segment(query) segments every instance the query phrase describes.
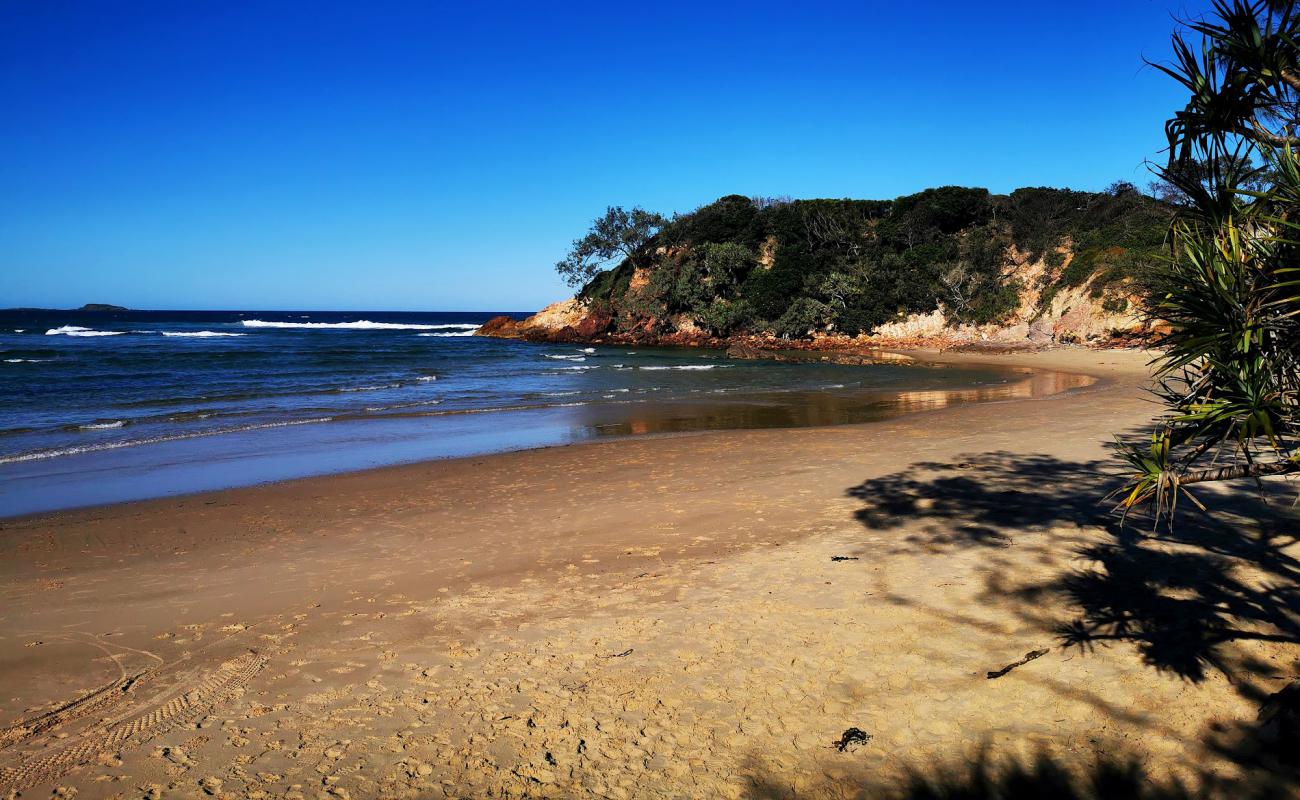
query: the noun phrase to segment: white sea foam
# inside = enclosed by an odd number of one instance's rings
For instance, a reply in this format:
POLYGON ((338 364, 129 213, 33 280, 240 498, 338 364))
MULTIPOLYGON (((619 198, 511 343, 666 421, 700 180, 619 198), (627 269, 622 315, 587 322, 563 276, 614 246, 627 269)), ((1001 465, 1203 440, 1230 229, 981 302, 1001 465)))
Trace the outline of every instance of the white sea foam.
POLYGON ((442 400, 428 400, 415 402, 395 404, 383 406, 371 406, 364 409, 367 412, 375 412, 399 409, 430 406, 440 404, 442 400))
POLYGON ((379 385, 369 385, 357 387, 348 387, 340 389, 341 392, 362 392, 401 388, 401 383, 391 383, 379 385))
POLYGON ((544 358, 556 360, 565 360, 585 362, 586 357, 582 355, 558 354, 543 354, 544 358))
POLYGON ((17 333, 21 333, 25 332, 25 329, 15 329, 14 332, 17 333))
POLYGON ((120 335, 124 332, 118 331, 101 331, 93 330, 78 326, 65 325, 58 328, 48 329, 45 335, 64 335, 76 337, 85 337, 108 336, 120 335))
POLYGON ((78 426, 81 430, 99 430, 120 428, 125 425, 125 421, 120 420, 109 422, 104 422, 83 424, 78 426))
POLYGON ((589 365, 585 366, 580 365, 576 366, 570 366, 556 367, 556 369, 563 370, 588 370, 599 369, 599 366, 589 365))
POLYGON ((445 332, 423 333, 417 334, 417 336, 426 337, 456 337, 473 336, 477 330, 477 326, 471 329, 454 332, 445 332))
POLYGON ((437 380, 437 375, 425 375, 423 376, 419 376, 416 380, 419 382, 431 382, 437 380))
POLYGON ((236 337, 249 335, 244 333, 205 331, 183 332, 161 331, 161 334, 166 337, 187 337, 200 338, 223 337, 236 337))
POLYGON ((4 359, 5 363, 40 363, 50 360, 48 359, 36 359, 14 358, 7 358, 9 359, 4 359))
POLYGON ((729 367, 732 365, 725 365, 712 364, 708 365, 684 365, 662 366, 642 366, 638 369, 651 371, 674 370, 709 370, 720 367, 729 367))
POLYGON ((481 326, 475 324, 428 324, 375 322, 367 320, 331 323, 317 322, 287 322, 252 319, 240 321, 243 326, 253 328, 331 329, 374 330, 474 330, 481 326))
POLYGON ((583 348, 579 351, 588 354, 593 354, 596 352, 595 348, 589 347, 587 348, 583 348))

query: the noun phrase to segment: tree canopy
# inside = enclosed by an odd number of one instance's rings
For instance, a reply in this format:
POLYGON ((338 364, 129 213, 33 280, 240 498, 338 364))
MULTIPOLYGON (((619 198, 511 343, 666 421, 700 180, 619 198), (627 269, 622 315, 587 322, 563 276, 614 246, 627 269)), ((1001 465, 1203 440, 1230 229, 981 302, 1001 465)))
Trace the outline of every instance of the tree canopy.
POLYGON ((1122 443, 1121 455, 1133 471, 1120 497, 1123 509, 1153 505, 1156 519, 1172 513, 1180 497, 1205 508, 1189 488, 1199 483, 1296 473, 1300 468, 1296 439, 1300 421, 1300 160, 1295 130, 1300 71, 1300 22, 1294 2, 1218 0, 1210 17, 1193 22, 1173 36, 1176 62, 1159 67, 1189 90, 1190 100, 1166 124, 1170 159, 1159 175, 1184 198, 1170 236, 1170 254, 1155 275, 1150 314, 1169 326, 1157 364, 1157 392, 1168 409, 1147 441, 1122 443))
POLYGON ((610 206, 604 215, 594 220, 587 235, 573 242, 570 252, 564 259, 556 264, 556 269, 570 286, 579 287, 589 282, 599 272, 615 261, 634 257, 637 253, 666 222, 661 215, 636 207, 629 211, 620 207, 610 206))

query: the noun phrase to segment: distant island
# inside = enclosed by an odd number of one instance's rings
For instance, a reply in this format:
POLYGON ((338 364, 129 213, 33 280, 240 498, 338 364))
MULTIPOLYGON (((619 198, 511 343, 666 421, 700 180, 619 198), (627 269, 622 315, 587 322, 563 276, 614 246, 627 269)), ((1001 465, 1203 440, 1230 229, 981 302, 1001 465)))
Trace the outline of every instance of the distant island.
POLYGON ((126 307, 116 305, 99 303, 88 303, 74 309, 60 309, 36 307, 20 307, 0 309, 0 311, 9 312, 55 312, 72 313, 85 312, 92 313, 125 312, 132 310, 126 307))
POLYGON ((609 208, 557 267, 579 293, 523 321, 497 319, 484 326, 483 335, 559 341, 616 341, 708 345, 754 338, 781 342, 865 338, 888 343, 999 341, 1014 345, 1125 342, 1149 333, 1140 313, 1149 271, 1158 261, 1175 206, 1121 181, 1102 193, 1050 188, 1023 188, 1001 196, 982 188, 945 186, 890 200, 750 198, 734 194, 670 219, 638 209, 609 208))
POLYGON ((131 310, 122 306, 108 304, 94 303, 88 303, 75 310, 82 312, 121 312, 131 310))

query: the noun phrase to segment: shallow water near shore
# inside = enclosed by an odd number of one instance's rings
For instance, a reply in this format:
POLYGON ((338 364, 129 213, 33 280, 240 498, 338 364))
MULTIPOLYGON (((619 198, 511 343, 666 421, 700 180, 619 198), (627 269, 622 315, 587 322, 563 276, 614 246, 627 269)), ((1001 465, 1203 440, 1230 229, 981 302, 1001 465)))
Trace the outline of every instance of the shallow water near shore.
POLYGON ((748 428, 799 427, 860 423, 958 403, 995 401, 1049 394, 1089 384, 1086 376, 1012 368, 893 363, 858 365, 731 360, 714 351, 553 345, 486 339, 469 335, 489 314, 347 314, 316 312, 131 312, 95 315, 25 311, 0 317, 0 517, 149 498, 426 460, 576 443, 600 438, 748 428))

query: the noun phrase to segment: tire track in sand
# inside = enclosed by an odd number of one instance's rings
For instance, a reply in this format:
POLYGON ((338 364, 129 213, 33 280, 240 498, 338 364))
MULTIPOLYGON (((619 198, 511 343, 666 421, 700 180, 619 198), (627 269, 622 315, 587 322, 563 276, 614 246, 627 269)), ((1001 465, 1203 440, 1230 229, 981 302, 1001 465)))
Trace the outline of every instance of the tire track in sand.
POLYGON ((147 677, 151 671, 145 670, 119 679, 89 692, 51 711, 31 718, 20 720, 0 730, 0 750, 37 736, 57 726, 74 721, 92 713, 106 711, 122 704, 147 677))
MULTIPOLYGON (((196 686, 149 711, 101 730, 91 730, 59 751, 43 757, 28 760, 15 767, 0 767, 0 789, 20 790, 54 780, 76 767, 89 761, 99 754, 124 746, 137 745, 196 718, 234 695, 266 665, 268 659, 255 652, 249 652, 225 662, 196 686)), ((112 692, 118 681, 80 699, 101 697, 103 692, 112 692)), ((57 714, 64 709, 79 708, 76 701, 53 713, 57 714)), ((118 691, 118 696, 124 696, 126 691, 118 691)))

